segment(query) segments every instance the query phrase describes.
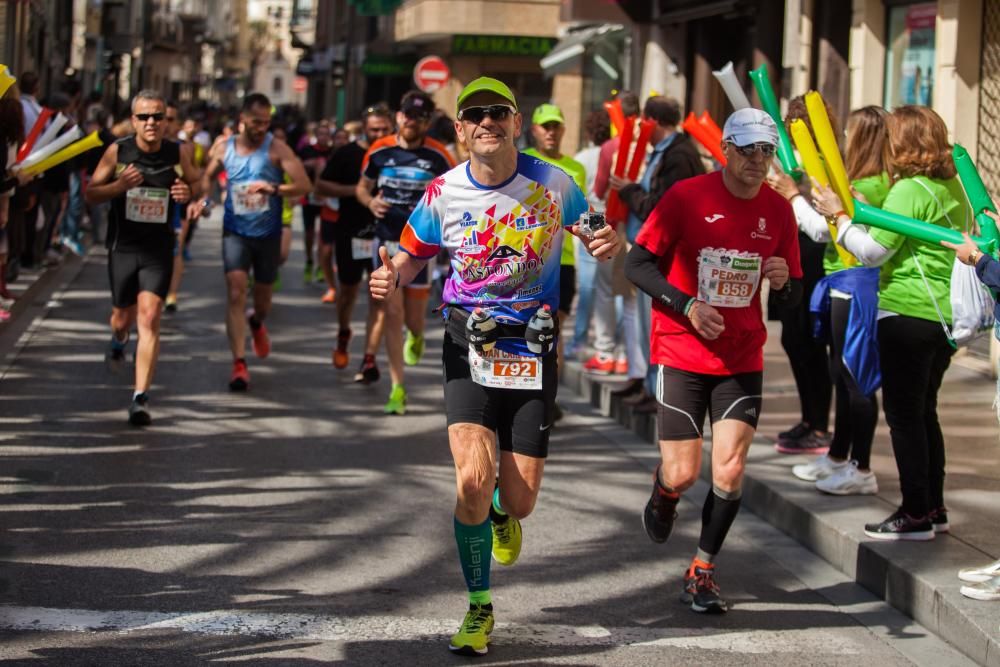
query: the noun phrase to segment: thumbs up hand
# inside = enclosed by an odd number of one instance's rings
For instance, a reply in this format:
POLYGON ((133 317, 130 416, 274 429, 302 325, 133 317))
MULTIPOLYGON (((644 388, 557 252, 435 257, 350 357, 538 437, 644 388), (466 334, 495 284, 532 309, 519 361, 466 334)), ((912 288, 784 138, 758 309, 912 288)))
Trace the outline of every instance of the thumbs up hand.
POLYGON ((380 301, 386 300, 390 298, 397 286, 398 280, 398 272, 396 268, 389 257, 388 252, 385 246, 379 246, 379 255, 382 262, 382 266, 372 272, 369 283, 370 293, 373 299, 380 301))

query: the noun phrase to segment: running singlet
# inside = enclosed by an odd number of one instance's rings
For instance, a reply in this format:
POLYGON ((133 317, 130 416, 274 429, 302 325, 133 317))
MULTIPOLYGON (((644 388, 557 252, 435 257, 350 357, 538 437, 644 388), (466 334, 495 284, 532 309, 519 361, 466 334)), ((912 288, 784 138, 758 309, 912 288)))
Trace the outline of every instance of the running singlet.
POLYGON ((109 219, 109 230, 106 242, 108 248, 114 250, 153 250, 174 245, 174 231, 171 223, 175 212, 179 208, 170 195, 170 188, 179 177, 180 145, 173 141, 164 139, 159 150, 153 153, 146 153, 139 149, 133 136, 117 140, 118 157, 116 176, 132 163, 144 176, 142 184, 111 200, 109 219))
POLYGON ((796 221, 791 207, 785 199, 765 185, 753 200, 740 199, 728 192, 720 171, 683 180, 671 187, 650 214, 635 241, 660 258, 660 267, 670 284, 716 307, 724 319, 725 329, 717 340, 706 340, 695 332, 688 318, 654 300, 651 338, 652 362, 689 372, 712 375, 730 375, 763 370, 763 346, 766 339, 759 289, 763 276, 763 263, 768 257, 779 256, 786 260, 791 278, 802 278, 796 221))
POLYGON ((383 240, 398 241, 409 216, 421 198, 428 184, 435 178, 455 166, 455 162, 444 146, 435 140, 425 137, 422 146, 412 149, 404 149, 398 145, 397 136, 386 136, 372 144, 364 158, 362 165, 362 175, 376 183, 376 188, 381 191, 383 198, 392 206, 383 219, 376 221, 376 234, 383 240))
POLYGON ((247 190, 248 186, 256 180, 274 184, 282 184, 284 175, 281 169, 270 161, 269 150, 274 136, 268 132, 262 144, 253 154, 242 156, 237 154, 235 146, 236 136, 227 139, 223 163, 228 178, 223 222, 225 231, 249 238, 267 238, 281 235, 283 202, 281 197, 257 193, 250 194, 247 190))
MULTIPOLYGON (((403 231, 400 249, 417 258, 426 259, 434 257, 442 247, 451 255, 452 272, 444 287, 443 302, 470 310, 482 306, 501 323, 526 324, 539 306, 549 305, 553 313, 558 311, 560 259, 563 237, 562 227, 571 227, 590 208, 585 196, 566 173, 557 167, 527 155, 519 154, 516 173, 497 187, 484 186, 474 181, 467 161, 433 181, 403 231)), ((497 348, 520 355, 531 355, 522 339, 500 340, 497 348)))

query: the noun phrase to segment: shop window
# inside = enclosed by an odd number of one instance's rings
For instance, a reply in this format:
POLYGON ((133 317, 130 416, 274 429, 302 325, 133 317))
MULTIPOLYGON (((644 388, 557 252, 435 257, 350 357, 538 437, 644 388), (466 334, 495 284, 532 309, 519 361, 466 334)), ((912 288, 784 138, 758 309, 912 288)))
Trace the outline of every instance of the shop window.
POLYGON ((884 105, 888 110, 906 104, 932 105, 935 68, 935 25, 937 13, 937 2, 888 7, 888 37, 886 55, 884 105))

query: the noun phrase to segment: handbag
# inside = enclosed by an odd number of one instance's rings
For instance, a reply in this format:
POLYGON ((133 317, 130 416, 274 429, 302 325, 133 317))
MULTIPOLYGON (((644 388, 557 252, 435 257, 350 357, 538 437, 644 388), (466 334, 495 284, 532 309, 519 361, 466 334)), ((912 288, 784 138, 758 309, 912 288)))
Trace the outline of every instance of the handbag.
MULTIPOLYGON (((956 257, 953 263, 950 280, 950 299, 952 310, 952 325, 949 327, 941 309, 934 297, 928 280, 911 246, 907 246, 922 278, 950 345, 955 348, 965 346, 993 329, 993 299, 985 285, 979 279, 975 272, 975 268, 959 261, 956 257)), ((917 177, 913 180, 920 184, 935 200, 942 209, 941 203, 928 186, 917 177)), ((966 210, 966 224, 964 230, 969 231, 969 218, 966 210)), ((945 215, 950 225, 955 228, 950 216, 946 211, 945 215)))

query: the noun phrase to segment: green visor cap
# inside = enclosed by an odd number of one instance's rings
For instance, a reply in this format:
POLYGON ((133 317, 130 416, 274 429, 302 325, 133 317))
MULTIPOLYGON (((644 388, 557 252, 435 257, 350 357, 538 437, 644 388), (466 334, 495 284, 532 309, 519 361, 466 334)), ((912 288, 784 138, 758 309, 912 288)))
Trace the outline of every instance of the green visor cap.
POLYGON ((517 104, 513 93, 507 85, 496 79, 488 77, 479 77, 466 85, 460 93, 457 99, 457 110, 461 110, 463 102, 471 96, 480 92, 491 92, 507 100, 517 109, 517 104))

